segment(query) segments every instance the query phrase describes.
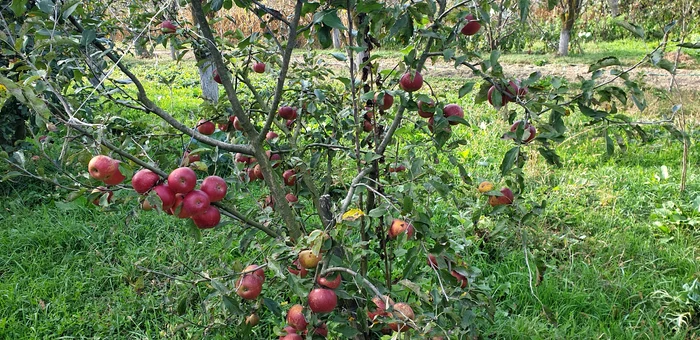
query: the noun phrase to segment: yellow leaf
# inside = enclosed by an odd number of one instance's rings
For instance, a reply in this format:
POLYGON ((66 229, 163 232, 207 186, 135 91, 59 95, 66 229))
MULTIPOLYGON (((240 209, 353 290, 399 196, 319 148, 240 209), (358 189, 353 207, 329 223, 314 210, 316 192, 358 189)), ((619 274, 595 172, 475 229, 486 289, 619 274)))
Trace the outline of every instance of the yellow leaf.
POLYGON ((342 219, 345 221, 354 221, 361 217, 365 215, 363 211, 359 209, 351 209, 346 212, 342 215, 342 219))

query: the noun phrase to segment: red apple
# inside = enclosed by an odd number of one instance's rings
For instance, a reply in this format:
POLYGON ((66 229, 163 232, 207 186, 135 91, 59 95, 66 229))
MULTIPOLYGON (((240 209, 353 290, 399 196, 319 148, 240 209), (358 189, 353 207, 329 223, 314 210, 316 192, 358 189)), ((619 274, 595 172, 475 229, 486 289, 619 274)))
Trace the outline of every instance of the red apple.
POLYGON ((185 195, 185 194, 180 193, 176 193, 175 195, 174 193, 174 200, 172 205, 170 209, 166 210, 166 214, 173 215, 177 213, 179 218, 185 218, 189 216, 186 216, 182 209, 182 203, 184 199, 185 195))
POLYGON ((465 288, 466 287, 468 283, 468 279, 466 277, 454 270, 452 270, 451 273, 452 276, 455 277, 460 285, 461 288, 465 288))
POLYGON ((315 313, 327 313, 332 312, 335 308, 337 304, 337 297, 334 291, 329 289, 321 288, 316 288, 311 291, 308 296, 308 304, 310 309, 315 313))
POLYGON ((288 186, 293 186, 296 182, 296 174, 294 170, 290 169, 284 171, 282 176, 285 184, 288 186))
POLYGON ((300 265, 298 259, 297 259, 291 263, 294 267, 288 267, 288 270, 291 274, 296 275, 302 278, 306 277, 308 273, 308 270, 300 265))
POLYGON ((221 217, 220 213, 218 208, 214 206, 209 206, 203 213, 195 215, 191 217, 195 224, 199 229, 205 229, 212 228, 219 224, 221 217))
POLYGON ((200 154, 190 154, 190 151, 188 150, 184 153, 184 157, 183 158, 187 159, 189 165, 189 163, 191 163, 202 160, 200 154))
POLYGON ((101 197, 106 194, 107 196, 107 202, 110 203, 113 196, 113 191, 108 190, 106 187, 100 186, 92 190, 92 193, 101 193, 91 202, 95 205, 99 206, 101 197))
POLYGON ((278 113, 281 118, 288 120, 292 120, 296 118, 297 116, 297 112, 294 108, 286 106, 283 106, 278 109, 278 113))
POLYGON ((497 107, 501 107, 506 105, 508 101, 508 96, 505 94, 501 93, 501 101, 500 105, 495 105, 492 99, 493 91, 497 91, 495 86, 491 86, 488 92, 487 97, 488 101, 492 106, 497 107))
POLYGON ((295 195, 291 193, 289 193, 285 195, 286 200, 290 203, 294 203, 298 202, 298 197, 295 195))
POLYGON ((235 158, 236 162, 242 163, 249 164, 252 162, 252 159, 249 157, 240 153, 235 154, 235 158))
POLYGON ((419 116, 423 118, 429 118, 433 116, 434 114, 434 110, 430 110, 435 107, 435 103, 431 98, 431 101, 427 103, 420 101, 417 102, 419 116))
MULTIPOLYGON (((447 104, 443 109, 443 113, 446 118, 452 117, 453 116, 461 118, 464 118, 464 112, 461 107, 456 104, 447 104)), ((449 121, 450 126, 451 125, 455 125, 459 123, 456 121, 449 121)))
POLYGON ((249 179, 251 182, 254 181, 258 180, 258 178, 255 172, 253 167, 250 167, 246 169, 246 174, 247 174, 249 179))
POLYGON ((211 202, 217 202, 222 200, 226 196, 227 190, 227 185, 224 179, 218 176, 209 176, 205 178, 199 188, 208 195, 211 202))
POLYGON ((121 183, 125 180, 125 176, 121 173, 119 169, 119 165, 120 161, 115 161, 116 165, 116 169, 113 174, 108 176, 104 179, 104 183, 108 185, 117 185, 121 183))
POLYGON ((510 188, 504 187, 501 190, 502 196, 490 196, 488 202, 492 207, 503 205, 508 205, 512 204, 514 200, 514 195, 510 188))
POLYGON ((279 340, 301 340, 305 339, 300 335, 295 333, 289 333, 289 334, 282 336, 279 337, 279 340))
POLYGON ((161 23, 161 32, 165 33, 166 34, 171 34, 176 32, 177 28, 171 21, 167 20, 166 20, 161 23))
POLYGON ((262 180, 264 179, 264 175, 261 169, 261 168, 260 164, 256 164, 253 169, 253 173, 256 178, 257 179, 262 180))
POLYGON ((222 81, 217 69, 214 69, 213 74, 213 79, 216 83, 221 84, 222 84, 222 81))
POLYGON ((132 186, 137 193, 143 194, 149 191, 160 180, 160 176, 148 169, 142 169, 134 174, 131 181, 132 186))
POLYGON ((461 33, 467 36, 475 35, 480 29, 481 25, 478 20, 476 20, 472 14, 468 14, 465 18, 467 22, 465 26, 461 29, 461 33))
POLYGON ((322 337, 327 337, 328 335, 328 329, 326 324, 324 323, 322 323, 322 324, 314 328, 313 333, 314 335, 318 335, 322 337))
POLYGON ((160 199, 162 203, 162 209, 165 211, 169 210, 175 203, 176 198, 175 197, 175 193, 172 192, 167 183, 166 183, 155 186, 152 190, 157 194, 160 199))
POLYGON ((391 172, 401 172, 406 170, 406 168, 403 164, 399 163, 393 163, 389 166, 388 171, 391 172))
POLYGON ((188 193, 187 193, 183 200, 183 204, 182 208, 188 216, 195 216, 205 212, 210 205, 210 199, 208 195, 203 191, 199 190, 194 190, 188 193))
POLYGON ((304 315, 303 310, 303 306, 299 304, 294 304, 290 309, 287 314, 286 319, 287 323, 291 326, 297 331, 303 331, 307 329, 308 323, 304 315))
POLYGON ((205 135, 210 135, 214 133, 215 129, 215 124, 208 120, 202 119, 198 122, 197 126, 197 130, 201 133, 205 135))
POLYGON ((254 275, 260 278, 264 284, 265 278, 264 268, 258 265, 253 264, 248 266, 242 271, 246 273, 245 275, 254 275))
POLYGON ((434 269, 436 269, 438 268, 438 264, 436 256, 432 254, 429 254, 428 257, 428 265, 434 269))
POLYGON ((253 71, 256 73, 264 73, 265 71, 265 63, 260 62, 253 64, 253 71))
POLYGON ((241 297, 247 300, 253 300, 257 298, 260 294, 262 290, 263 281, 256 275, 247 274, 240 278, 236 282, 236 293, 241 297))
POLYGON ((364 120, 363 123, 363 131, 367 132, 371 132, 373 130, 373 126, 370 120, 364 120))
POLYGON ((392 106, 394 102, 394 98, 391 94, 384 92, 382 103, 380 103, 380 101, 379 97, 381 93, 382 92, 377 92, 375 95, 374 99, 375 105, 381 109, 382 110, 388 110, 392 106))
POLYGON ((397 331, 407 331, 410 327, 407 323, 415 318, 415 315, 412 309, 408 304, 400 302, 393 305, 393 309, 392 316, 399 320, 399 323, 390 323, 389 325, 392 330, 397 331))
POLYGON ((112 176, 118 169, 118 163, 113 159, 107 156, 101 155, 97 155, 91 159, 88 165, 88 171, 91 177, 98 180, 103 181, 110 176, 112 176))
POLYGON ((240 121, 237 116, 233 116, 233 125, 234 129, 239 130, 237 131, 242 131, 244 130, 240 122, 240 121))
POLYGON ((391 298, 385 295, 384 295, 380 297, 379 296, 375 296, 371 299, 373 302, 377 307, 376 311, 380 313, 381 313, 385 312, 388 306, 393 306, 396 303, 391 298), (388 305, 387 304, 388 301, 388 305))
MULTIPOLYGON (((533 140, 536 136, 536 128, 532 125, 528 123, 528 124, 525 125, 522 137, 521 138, 521 143, 526 144, 533 140)), ((517 131, 519 124, 520 126, 523 122, 521 121, 517 121, 511 126, 510 131, 514 133, 517 131)))
POLYGON ((406 232, 409 239, 413 236, 414 232, 413 226, 409 223, 405 221, 398 219, 394 219, 391 224, 388 233, 390 238, 394 239, 398 237, 402 233, 406 232))
POLYGON ((266 135, 266 140, 269 141, 270 141, 274 139, 279 137, 280 136, 276 133, 272 131, 268 131, 266 135))
POLYGON ((403 90, 409 92, 413 92, 417 91, 422 87, 423 83, 423 77, 419 72, 415 72, 415 74, 410 73, 412 72, 407 72, 400 78, 399 85, 403 90))
POLYGON ((171 190, 175 193, 188 193, 194 189, 196 185, 197 179, 196 173, 191 168, 187 167, 181 167, 174 170, 169 174, 168 179, 168 185, 171 190))
POLYGON ((219 123, 218 126, 219 130, 224 131, 224 132, 228 131, 229 127, 229 124, 227 123, 219 123))
POLYGON ((336 277, 334 279, 330 280, 326 277, 319 277, 317 281, 319 285, 331 289, 336 289, 340 286, 342 278, 341 274, 339 272, 336 277))
POLYGON ((293 127, 295 120, 289 119, 291 120, 287 120, 286 123, 285 122, 287 128, 290 129, 293 127))

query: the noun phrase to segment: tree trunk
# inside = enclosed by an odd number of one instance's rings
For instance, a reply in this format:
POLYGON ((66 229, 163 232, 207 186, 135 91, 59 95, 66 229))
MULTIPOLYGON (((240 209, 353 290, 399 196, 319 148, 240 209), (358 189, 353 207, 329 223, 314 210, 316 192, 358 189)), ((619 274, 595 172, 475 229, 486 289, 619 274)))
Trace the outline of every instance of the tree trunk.
POLYGON ((558 49, 558 55, 560 56, 564 56, 568 55, 568 48, 570 40, 570 34, 571 34, 570 30, 569 30, 562 28, 560 35, 558 49))
POLYGON ((200 63, 201 60, 197 60, 200 77, 200 81, 202 92, 202 96, 207 100, 213 103, 218 103, 219 93, 218 84, 214 80, 214 74, 215 66, 213 61, 211 58, 207 58, 202 62, 200 63))
POLYGON ((332 31, 332 37, 333 45, 334 49, 338 49, 341 48, 340 31, 336 28, 335 27, 332 31))
POLYGON ((566 0, 566 6, 563 13, 561 15, 562 27, 560 33, 558 52, 558 56, 567 56, 572 30, 579 11, 581 6, 581 0, 566 0))
POLYGON ((619 0, 608 0, 608 4, 610 8, 611 14, 614 17, 620 15, 619 8, 619 0))

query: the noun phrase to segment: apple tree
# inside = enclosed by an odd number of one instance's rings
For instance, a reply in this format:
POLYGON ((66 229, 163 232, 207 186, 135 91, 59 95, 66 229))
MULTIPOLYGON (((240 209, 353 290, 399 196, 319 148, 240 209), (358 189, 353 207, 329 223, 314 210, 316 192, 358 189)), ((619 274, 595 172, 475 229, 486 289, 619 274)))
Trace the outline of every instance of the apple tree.
MULTIPOLYGON (((375 338, 380 334, 413 334, 420 338, 453 338, 479 335, 479 325, 492 317, 493 305, 483 272, 468 263, 472 250, 460 240, 472 235, 463 226, 478 226, 484 215, 498 222, 490 237, 511 229, 527 243, 521 227, 546 206, 525 198, 524 168, 533 148, 553 166, 561 164, 554 146, 566 135, 565 117, 574 112, 585 115, 604 132, 608 152, 615 150, 609 134, 625 133, 630 139, 645 135, 640 126, 617 110, 629 101, 644 109, 644 93, 614 56, 591 65, 589 77, 576 86, 558 78, 544 78, 536 72, 521 80, 503 73, 498 50, 481 53, 464 48, 470 40, 481 39, 493 4, 483 1, 296 1, 293 8, 275 8, 255 0, 223 0, 180 2, 193 16, 172 17, 171 2, 143 9, 127 28, 104 9, 110 4, 46 0, 4 0, 0 2, 1 94, 5 102, 21 103, 32 122, 25 139, 16 138, 2 155, 3 181, 24 176, 48 181, 64 191, 68 200, 83 197, 105 210, 119 203, 183 219, 197 237, 212 227, 233 229, 245 249, 257 248, 256 261, 218 270, 220 276, 203 275, 195 282, 210 288, 209 303, 220 307, 205 312, 223 316, 224 326, 240 325, 240 334, 296 339, 303 335, 375 338), (154 45, 173 44, 180 59, 189 52, 202 53, 216 66, 211 77, 224 88, 218 102, 202 99, 194 118, 159 105, 126 56, 142 34, 152 34, 154 45), (513 126, 501 137, 512 142, 491 182, 471 179, 471 167, 454 151, 470 143, 460 131, 479 123, 470 116, 470 109, 433 90, 428 62, 440 60, 471 70, 479 81, 467 80, 454 92, 494 106, 513 126), (237 30, 215 35, 210 25, 226 18, 215 13, 233 8, 252 13, 260 19, 260 32, 237 30), (330 54, 296 44, 301 41, 328 49, 334 29, 346 37, 347 49, 330 54), (385 60, 373 52, 387 39, 402 42, 402 58, 385 60), (255 329, 263 308, 275 316, 273 329, 255 329), (266 193, 261 197, 245 197, 237 189, 251 185, 266 193), (330 57, 345 64, 343 72, 334 72, 325 65, 330 57), (113 34, 127 29, 134 38, 116 42, 113 34), (256 200, 254 209, 243 209, 242 200, 256 200), (445 161, 454 172, 430 166, 445 161), (278 299, 265 297, 273 291, 278 299)), ((643 60, 667 68, 655 50, 643 60)))

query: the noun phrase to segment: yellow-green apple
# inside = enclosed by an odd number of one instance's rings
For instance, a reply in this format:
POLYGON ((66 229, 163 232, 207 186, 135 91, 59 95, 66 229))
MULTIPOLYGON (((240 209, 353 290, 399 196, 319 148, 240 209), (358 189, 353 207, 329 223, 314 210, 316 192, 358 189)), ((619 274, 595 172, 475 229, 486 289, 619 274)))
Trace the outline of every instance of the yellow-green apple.
POLYGON ((217 202, 222 200, 226 196, 227 190, 227 184, 224 179, 218 176, 213 175, 205 178, 200 186, 200 190, 201 190, 207 194, 211 202, 217 202))
POLYGON ((196 185, 197 181, 197 177, 195 171, 188 167, 181 167, 174 170, 169 174, 168 179, 168 185, 171 190, 175 193, 188 193, 194 189, 196 185))
POLYGON ((482 181, 478 186, 478 191, 483 194, 484 193, 494 190, 494 185, 492 182, 486 181, 482 181))
POLYGON ((309 293, 308 298, 308 305, 312 312, 317 313, 328 313, 334 310, 337 304, 337 297, 334 291, 330 289, 320 288, 315 288, 309 293))
POLYGON ((160 176, 148 169, 142 169, 134 174, 131 181, 133 189, 139 194, 143 194, 147 192, 156 185, 156 183, 160 180, 160 176))
POLYGON ((307 269, 315 268, 322 258, 321 254, 314 254, 314 252, 310 250, 302 250, 298 255, 299 263, 301 266, 307 269))

